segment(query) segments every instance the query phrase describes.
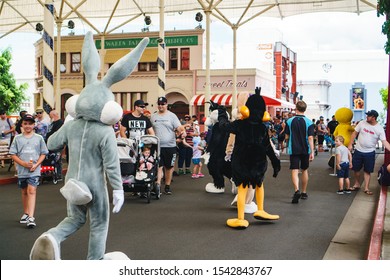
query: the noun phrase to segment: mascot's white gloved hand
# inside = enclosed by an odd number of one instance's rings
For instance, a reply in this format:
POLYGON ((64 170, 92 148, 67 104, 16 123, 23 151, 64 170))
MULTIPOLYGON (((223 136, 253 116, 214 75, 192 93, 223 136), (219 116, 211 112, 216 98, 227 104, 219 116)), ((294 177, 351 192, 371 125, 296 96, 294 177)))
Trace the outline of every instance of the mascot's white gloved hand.
POLYGON ((226 154, 226 155, 224 159, 226 161, 231 161, 231 154, 230 153, 226 154))
POLYGON ((200 157, 204 159, 204 164, 206 164, 207 165, 209 161, 210 155, 210 154, 211 153, 207 152, 205 153, 200 157))
POLYGON ((122 190, 114 190, 113 193, 113 203, 114 207, 113 209, 113 213, 118 213, 120 210, 124 202, 124 191, 122 190))

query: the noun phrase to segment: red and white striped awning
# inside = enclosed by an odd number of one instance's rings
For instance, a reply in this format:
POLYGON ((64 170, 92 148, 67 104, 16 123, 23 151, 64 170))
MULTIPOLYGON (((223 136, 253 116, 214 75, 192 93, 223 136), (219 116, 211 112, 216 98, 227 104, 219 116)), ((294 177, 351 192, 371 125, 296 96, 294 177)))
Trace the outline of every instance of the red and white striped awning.
MULTIPOLYGON (((273 97, 265 96, 261 96, 263 97, 266 104, 266 106, 271 106, 289 108, 295 108, 295 104, 279 99, 273 97)), ((211 95, 210 100, 224 106, 231 106, 232 104, 232 95, 230 94, 215 94, 211 95)), ((191 107, 192 106, 203 106, 205 102, 205 98, 204 94, 198 94, 194 96, 193 96, 190 102, 191 107)))
MULTIPOLYGON (((230 94, 213 94, 212 96, 211 94, 210 100, 220 105, 227 106, 231 106, 232 104, 232 95, 230 94)), ((204 94, 198 94, 194 96, 193 96, 190 102, 190 105, 193 106, 203 106, 205 102, 205 98, 204 94)))

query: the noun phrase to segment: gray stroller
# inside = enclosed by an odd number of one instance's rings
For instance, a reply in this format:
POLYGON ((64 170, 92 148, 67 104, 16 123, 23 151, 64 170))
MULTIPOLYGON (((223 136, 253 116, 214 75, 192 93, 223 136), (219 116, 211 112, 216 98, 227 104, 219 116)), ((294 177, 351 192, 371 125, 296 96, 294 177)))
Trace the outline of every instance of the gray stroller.
POLYGON ((153 135, 145 135, 136 140, 123 138, 117 139, 118 152, 119 156, 122 180, 123 187, 125 192, 141 193, 146 195, 147 201, 149 204, 152 194, 158 199, 160 198, 160 191, 159 187, 156 183, 158 169, 159 155, 160 149, 158 137, 153 135), (148 147, 150 150, 150 155, 154 158, 153 166, 148 168, 141 168, 143 163, 139 163, 144 147, 148 147))

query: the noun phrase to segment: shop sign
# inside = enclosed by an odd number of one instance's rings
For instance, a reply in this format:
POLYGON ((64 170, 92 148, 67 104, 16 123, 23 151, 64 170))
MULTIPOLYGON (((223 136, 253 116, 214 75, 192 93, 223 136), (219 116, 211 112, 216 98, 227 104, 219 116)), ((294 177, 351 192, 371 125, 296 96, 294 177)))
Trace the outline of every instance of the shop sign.
MULTIPOLYGON (((135 48, 143 38, 124 38, 122 39, 112 39, 105 40, 105 49, 118 49, 135 48)), ((165 39, 165 43, 167 47, 180 46, 194 46, 198 45, 198 36, 166 36, 165 39)), ((158 38, 157 37, 153 38, 150 38, 150 41, 147 47, 158 47, 158 38)), ((95 43, 97 49, 101 49, 101 40, 96 40, 95 43)))
MULTIPOLYGON (((233 88, 233 79, 230 77, 211 77, 211 81, 210 86, 211 90, 217 91, 221 91, 231 89, 233 88)), ((251 77, 248 76, 244 77, 237 77, 237 83, 236 85, 238 89, 244 90, 249 89, 253 89, 255 84, 254 79, 254 77, 251 77)), ((197 89, 202 90, 206 88, 206 84, 205 77, 198 77, 197 80, 197 89)))

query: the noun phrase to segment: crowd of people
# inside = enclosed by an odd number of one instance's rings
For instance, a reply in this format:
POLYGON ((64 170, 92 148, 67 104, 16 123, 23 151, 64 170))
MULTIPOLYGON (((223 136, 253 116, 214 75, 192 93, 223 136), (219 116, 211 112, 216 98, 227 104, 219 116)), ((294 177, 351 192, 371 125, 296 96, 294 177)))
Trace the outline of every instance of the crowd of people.
MULTIPOLYGON (((377 123, 378 114, 374 109, 366 113, 367 119, 359 122, 356 126, 348 146, 344 146, 344 139, 341 135, 334 138, 333 134, 338 124, 335 115, 325 121, 322 115, 318 120, 305 118, 306 103, 302 101, 297 101, 295 112, 273 117, 266 125, 269 131, 269 135, 275 149, 290 155, 290 166, 292 182, 294 189, 292 203, 298 203, 300 199, 307 199, 308 173, 309 164, 317 153, 325 151, 330 147, 335 147, 335 163, 339 180, 337 194, 343 194, 360 189, 362 180, 360 172, 363 168, 364 188, 364 193, 371 195, 369 188, 370 175, 374 170, 376 144, 380 140, 386 149, 390 150, 390 146, 385 137, 384 128, 377 123), (352 168, 354 172, 355 183, 350 187, 349 172, 352 168), (351 150, 356 142, 356 147, 352 156, 351 150)), ((196 116, 185 115, 184 119, 180 119, 168 109, 168 100, 164 97, 159 97, 157 101, 157 111, 146 117, 144 113, 149 105, 142 100, 135 100, 133 111, 126 113, 118 124, 112 128, 116 132, 117 137, 137 139, 143 135, 156 135, 160 142, 160 156, 158 162, 157 184, 162 191, 161 184, 165 183, 163 191, 167 195, 172 194, 171 182, 174 175, 180 176, 189 174, 192 179, 203 178, 201 157, 206 152, 207 144, 207 131, 201 131, 198 120, 196 116)), ((8 141, 10 147, 9 152, 15 164, 18 178, 18 185, 22 192, 23 214, 19 222, 31 227, 36 225, 34 216, 36 195, 36 189, 39 184, 40 165, 49 152, 46 146, 47 140, 64 124, 56 110, 49 112, 50 120, 44 118, 44 112, 42 108, 37 108, 34 115, 21 111, 19 120, 15 124, 6 115, 5 111, 0 111, 0 124, 2 141, 8 141), (25 144, 31 142, 33 146, 25 144)), ((141 156, 143 170, 150 170, 155 161, 150 154, 149 147, 145 146, 141 156)), ((57 167, 60 176, 62 173, 62 159, 57 167)), ((65 148, 54 152, 64 155, 65 148)), ((4 161, 0 166, 4 167, 4 161)))

